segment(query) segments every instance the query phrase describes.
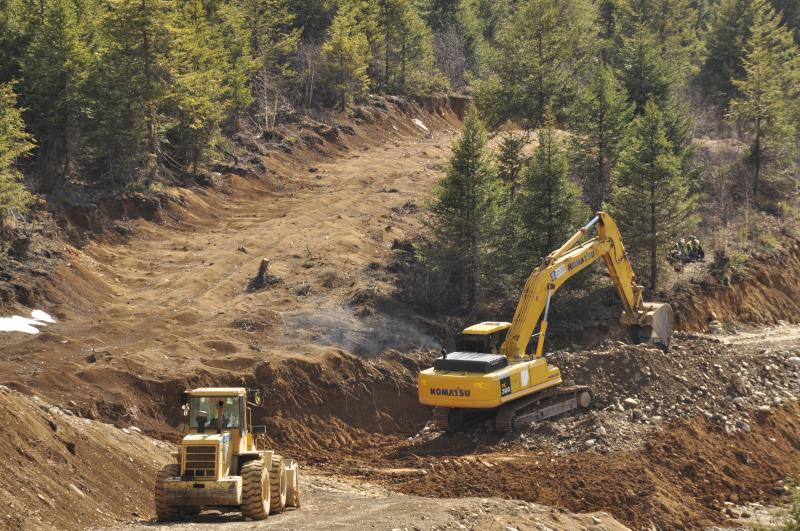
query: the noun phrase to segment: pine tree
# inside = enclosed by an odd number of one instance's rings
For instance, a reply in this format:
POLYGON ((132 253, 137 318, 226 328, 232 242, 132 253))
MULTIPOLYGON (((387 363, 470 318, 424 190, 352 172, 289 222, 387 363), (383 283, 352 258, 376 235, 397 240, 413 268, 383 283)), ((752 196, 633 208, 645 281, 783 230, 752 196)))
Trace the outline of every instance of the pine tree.
POLYGON ((594 13, 593 5, 585 0, 525 0, 517 4, 516 11, 508 17, 498 32, 497 46, 486 54, 488 75, 475 85, 476 100, 492 126, 511 118, 522 120, 525 127, 536 127, 541 124, 545 108, 552 108, 558 112, 570 100, 591 56, 594 13))
POLYGON ((173 17, 171 6, 166 0, 109 0, 100 28, 101 53, 92 83, 94 113, 92 126, 92 144, 96 154, 105 167, 104 175, 115 187, 128 184, 143 176, 153 178, 163 155, 162 150, 169 119, 164 112, 164 105, 169 93, 171 71, 170 52, 174 31, 169 22, 173 17))
POLYGON ((670 72, 679 83, 684 83, 693 73, 702 49, 697 30, 698 13, 691 0, 619 0, 619 14, 621 30, 625 36, 629 37, 640 31, 640 27, 645 27, 654 36, 658 51, 670 72))
POLYGON ((369 86, 369 79, 367 73, 369 57, 369 46, 366 36, 355 28, 356 22, 352 12, 342 10, 336 15, 331 26, 329 39, 323 44, 322 53, 332 80, 333 86, 340 109, 344 110, 354 97, 364 94, 369 86))
POLYGON ((33 25, 30 20, 36 17, 35 13, 31 13, 29 7, 24 0, 0 0, 0 83, 10 82, 18 78, 20 63, 31 38, 33 25))
POLYGON ((735 96, 736 90, 732 83, 732 79, 740 79, 744 76, 743 61, 752 23, 752 0, 722 0, 716 11, 716 15, 706 39, 706 59, 702 66, 699 78, 699 84, 703 91, 714 100, 719 101, 721 107, 726 107, 730 99, 735 96))
POLYGON ((10 84, 2 84, 0 88, 0 251, 5 250, 5 220, 11 211, 23 211, 28 208, 31 198, 21 181, 21 176, 15 166, 16 160, 27 154, 33 147, 32 139, 26 131, 20 110, 16 106, 16 96, 10 84))
POLYGON ((291 58, 299 43, 301 32, 300 28, 295 27, 295 16, 290 9, 287 0, 237 0, 237 4, 244 15, 244 29, 250 40, 250 47, 256 61, 256 78, 254 82, 258 112, 264 118, 259 121, 265 131, 271 131, 273 127, 278 105, 294 75, 291 58))
POLYGON ((620 53, 621 57, 620 62, 622 66, 620 70, 621 78, 630 99, 634 103, 637 114, 642 114, 647 102, 654 99, 661 105, 672 97, 672 85, 675 80, 674 75, 669 69, 661 52, 655 35, 644 25, 638 25, 632 35, 624 39, 623 45, 620 53))
POLYGON ((687 182, 681 171, 681 163, 668 139, 664 116, 655 101, 649 101, 645 106, 644 113, 635 119, 624 142, 625 147, 613 175, 612 193, 609 207, 625 237, 626 249, 634 258, 636 263, 648 263, 650 274, 644 275, 651 290, 658 290, 658 273, 670 246, 675 240, 686 235, 696 224, 696 217, 691 214, 695 199, 689 194, 687 182))
POLYGON ((251 36, 242 31, 249 19, 240 6, 234 3, 226 3, 220 5, 211 20, 214 39, 221 44, 225 52, 224 82, 230 103, 231 117, 235 120, 254 102, 253 91, 253 79, 259 67, 259 63, 251 46, 252 40, 251 36))
POLYGON ((600 210, 609 195, 611 175, 621 149, 626 129, 633 116, 633 105, 629 103, 625 90, 619 83, 610 67, 600 66, 595 71, 588 87, 582 91, 570 113, 570 121, 572 132, 570 150, 574 170, 584 188, 584 194, 590 207, 594 211, 600 210))
POLYGON ((678 96, 677 88, 678 82, 676 75, 665 61, 655 35, 644 24, 639 24, 632 35, 624 39, 621 54, 620 78, 635 109, 637 115, 643 114, 647 102, 654 101, 663 113, 668 139, 684 165, 688 164, 694 154, 691 144, 690 120, 687 106, 678 96))
POLYGON ((525 164, 525 159, 523 155, 523 150, 527 142, 527 137, 524 135, 517 135, 512 132, 505 135, 501 141, 497 158, 497 168, 496 172, 498 180, 511 190, 512 195, 519 184, 525 164))
POLYGON ((173 66, 167 106, 170 116, 174 116, 178 122, 169 129, 169 148, 177 161, 188 166, 195 171, 201 158, 218 137, 220 125, 226 114, 228 102, 224 84, 225 76, 225 51, 207 24, 205 12, 201 0, 187 0, 176 15, 173 25, 174 37, 170 52, 170 62, 173 66))
POLYGON ((375 55, 379 67, 377 73, 380 87, 386 92, 413 93, 424 93, 434 89, 443 87, 445 83, 443 76, 435 70, 431 32, 424 22, 412 0, 380 0, 378 4, 377 29, 380 41, 380 52, 375 55))
POLYGON ((38 158, 43 175, 43 191, 49 191, 72 171, 72 166, 78 155, 82 121, 89 102, 86 85, 92 63, 88 30, 79 18, 72 0, 53 0, 45 4, 44 14, 22 63, 24 95, 29 125, 40 146, 38 158))
POLYGON ((445 176, 435 189, 433 201, 429 208, 430 218, 429 222, 434 242, 427 252, 427 259, 442 274, 456 299, 466 296, 466 305, 469 310, 476 304, 482 281, 481 276, 484 261, 491 200, 494 177, 489 161, 489 154, 486 147, 487 135, 484 125, 473 106, 466 114, 461 136, 455 143, 445 176))
POLYGON ((553 117, 548 113, 545 118, 544 127, 539 130, 539 144, 526 170, 519 190, 513 200, 508 225, 514 231, 514 244, 511 253, 514 270, 513 276, 516 285, 529 274, 541 259, 559 246, 574 233, 575 229, 588 219, 589 210, 581 198, 580 188, 569 176, 567 156, 558 138, 553 117))
POLYGON ((780 17, 771 7, 767 0, 753 0, 753 23, 744 61, 744 78, 732 80, 738 94, 730 103, 729 119, 743 125, 751 139, 751 160, 753 168, 753 195, 757 200, 768 155, 784 156, 788 150, 796 147, 797 129, 793 114, 795 106, 800 102, 800 91, 797 87, 797 74, 800 70, 800 53, 791 32, 781 25, 780 17))
POLYGON ((772 4, 775 10, 780 13, 787 28, 792 30, 796 41, 800 44, 800 3, 795 0, 772 0, 772 4))

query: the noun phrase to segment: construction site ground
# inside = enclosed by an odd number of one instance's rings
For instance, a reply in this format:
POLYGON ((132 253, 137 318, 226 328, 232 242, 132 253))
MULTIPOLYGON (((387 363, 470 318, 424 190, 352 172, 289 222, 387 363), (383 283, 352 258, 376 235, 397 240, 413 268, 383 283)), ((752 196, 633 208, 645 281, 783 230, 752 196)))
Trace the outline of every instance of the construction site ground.
MULTIPOLYGON (((333 140, 317 137, 291 152, 276 149, 263 156, 268 173, 257 177, 221 174, 212 188, 172 189, 171 200, 144 219, 117 220, 124 229, 91 239, 80 248, 64 244, 65 262, 37 281, 36 303, 58 320, 35 335, 0 333, 0 418, 6 428, 0 449, 0 528, 153 527, 152 480, 182 433, 177 399, 184 387, 233 384, 262 387, 266 405, 256 413, 268 430, 267 444, 300 461, 304 474, 304 507, 258 524, 258 528, 451 529, 643 529, 708 528, 754 517, 753 503, 778 504, 791 489, 784 482, 796 473, 800 448, 799 327, 787 323, 708 335, 678 333, 671 352, 609 340, 586 350, 576 347, 551 355, 569 381, 590 385, 597 399, 596 408, 499 437, 482 425, 460 435, 438 433, 426 424, 430 412, 416 402, 416 372, 432 361, 440 343, 393 295, 397 287, 394 265, 420 230, 420 212, 443 168, 460 122, 447 105, 430 112, 416 105, 390 103, 333 140), (263 257, 270 260, 270 282, 262 289, 247 289, 263 257)), ((196 524, 183 522, 171 527, 255 527, 234 514, 203 513, 196 524)))

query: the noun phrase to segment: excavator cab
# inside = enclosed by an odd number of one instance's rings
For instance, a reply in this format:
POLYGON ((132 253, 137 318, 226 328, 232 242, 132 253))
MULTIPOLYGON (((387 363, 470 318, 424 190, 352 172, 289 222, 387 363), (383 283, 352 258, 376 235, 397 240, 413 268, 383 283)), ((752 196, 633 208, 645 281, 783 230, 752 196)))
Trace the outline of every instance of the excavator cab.
POLYGON ((464 329, 456 338, 456 350, 463 352, 489 353, 496 354, 500 353, 500 348, 505 339, 511 324, 507 322, 483 322, 464 329))

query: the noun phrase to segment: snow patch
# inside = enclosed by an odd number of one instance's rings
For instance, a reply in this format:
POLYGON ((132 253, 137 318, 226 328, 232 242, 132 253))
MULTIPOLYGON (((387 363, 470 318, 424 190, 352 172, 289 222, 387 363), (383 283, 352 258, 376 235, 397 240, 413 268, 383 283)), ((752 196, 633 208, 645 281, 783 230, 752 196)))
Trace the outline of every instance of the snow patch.
POLYGON ((30 318, 19 316, 4 317, 0 318, 0 332, 17 332, 29 334, 37 334, 41 331, 37 327, 45 326, 49 323, 56 323, 55 319, 45 312, 41 310, 32 310, 30 318))
POLYGON ((420 120, 416 118, 415 118, 411 120, 413 123, 423 130, 428 133, 430 133, 430 131, 428 127, 420 120))

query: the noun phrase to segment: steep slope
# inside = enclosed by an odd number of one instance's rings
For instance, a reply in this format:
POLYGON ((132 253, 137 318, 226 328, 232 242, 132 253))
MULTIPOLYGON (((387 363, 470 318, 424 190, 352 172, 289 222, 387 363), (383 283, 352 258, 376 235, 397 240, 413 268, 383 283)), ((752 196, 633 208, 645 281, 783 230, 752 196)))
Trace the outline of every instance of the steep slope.
POLYGON ((72 411, 52 406, 40 398, 22 395, 0 386, 0 423, 3 427, 0 449, 0 502, 4 508, 0 517, 0 529, 77 529, 92 526, 104 526, 151 514, 153 474, 168 460, 169 444, 148 437, 133 429, 122 429, 100 422, 77 417, 72 411))

